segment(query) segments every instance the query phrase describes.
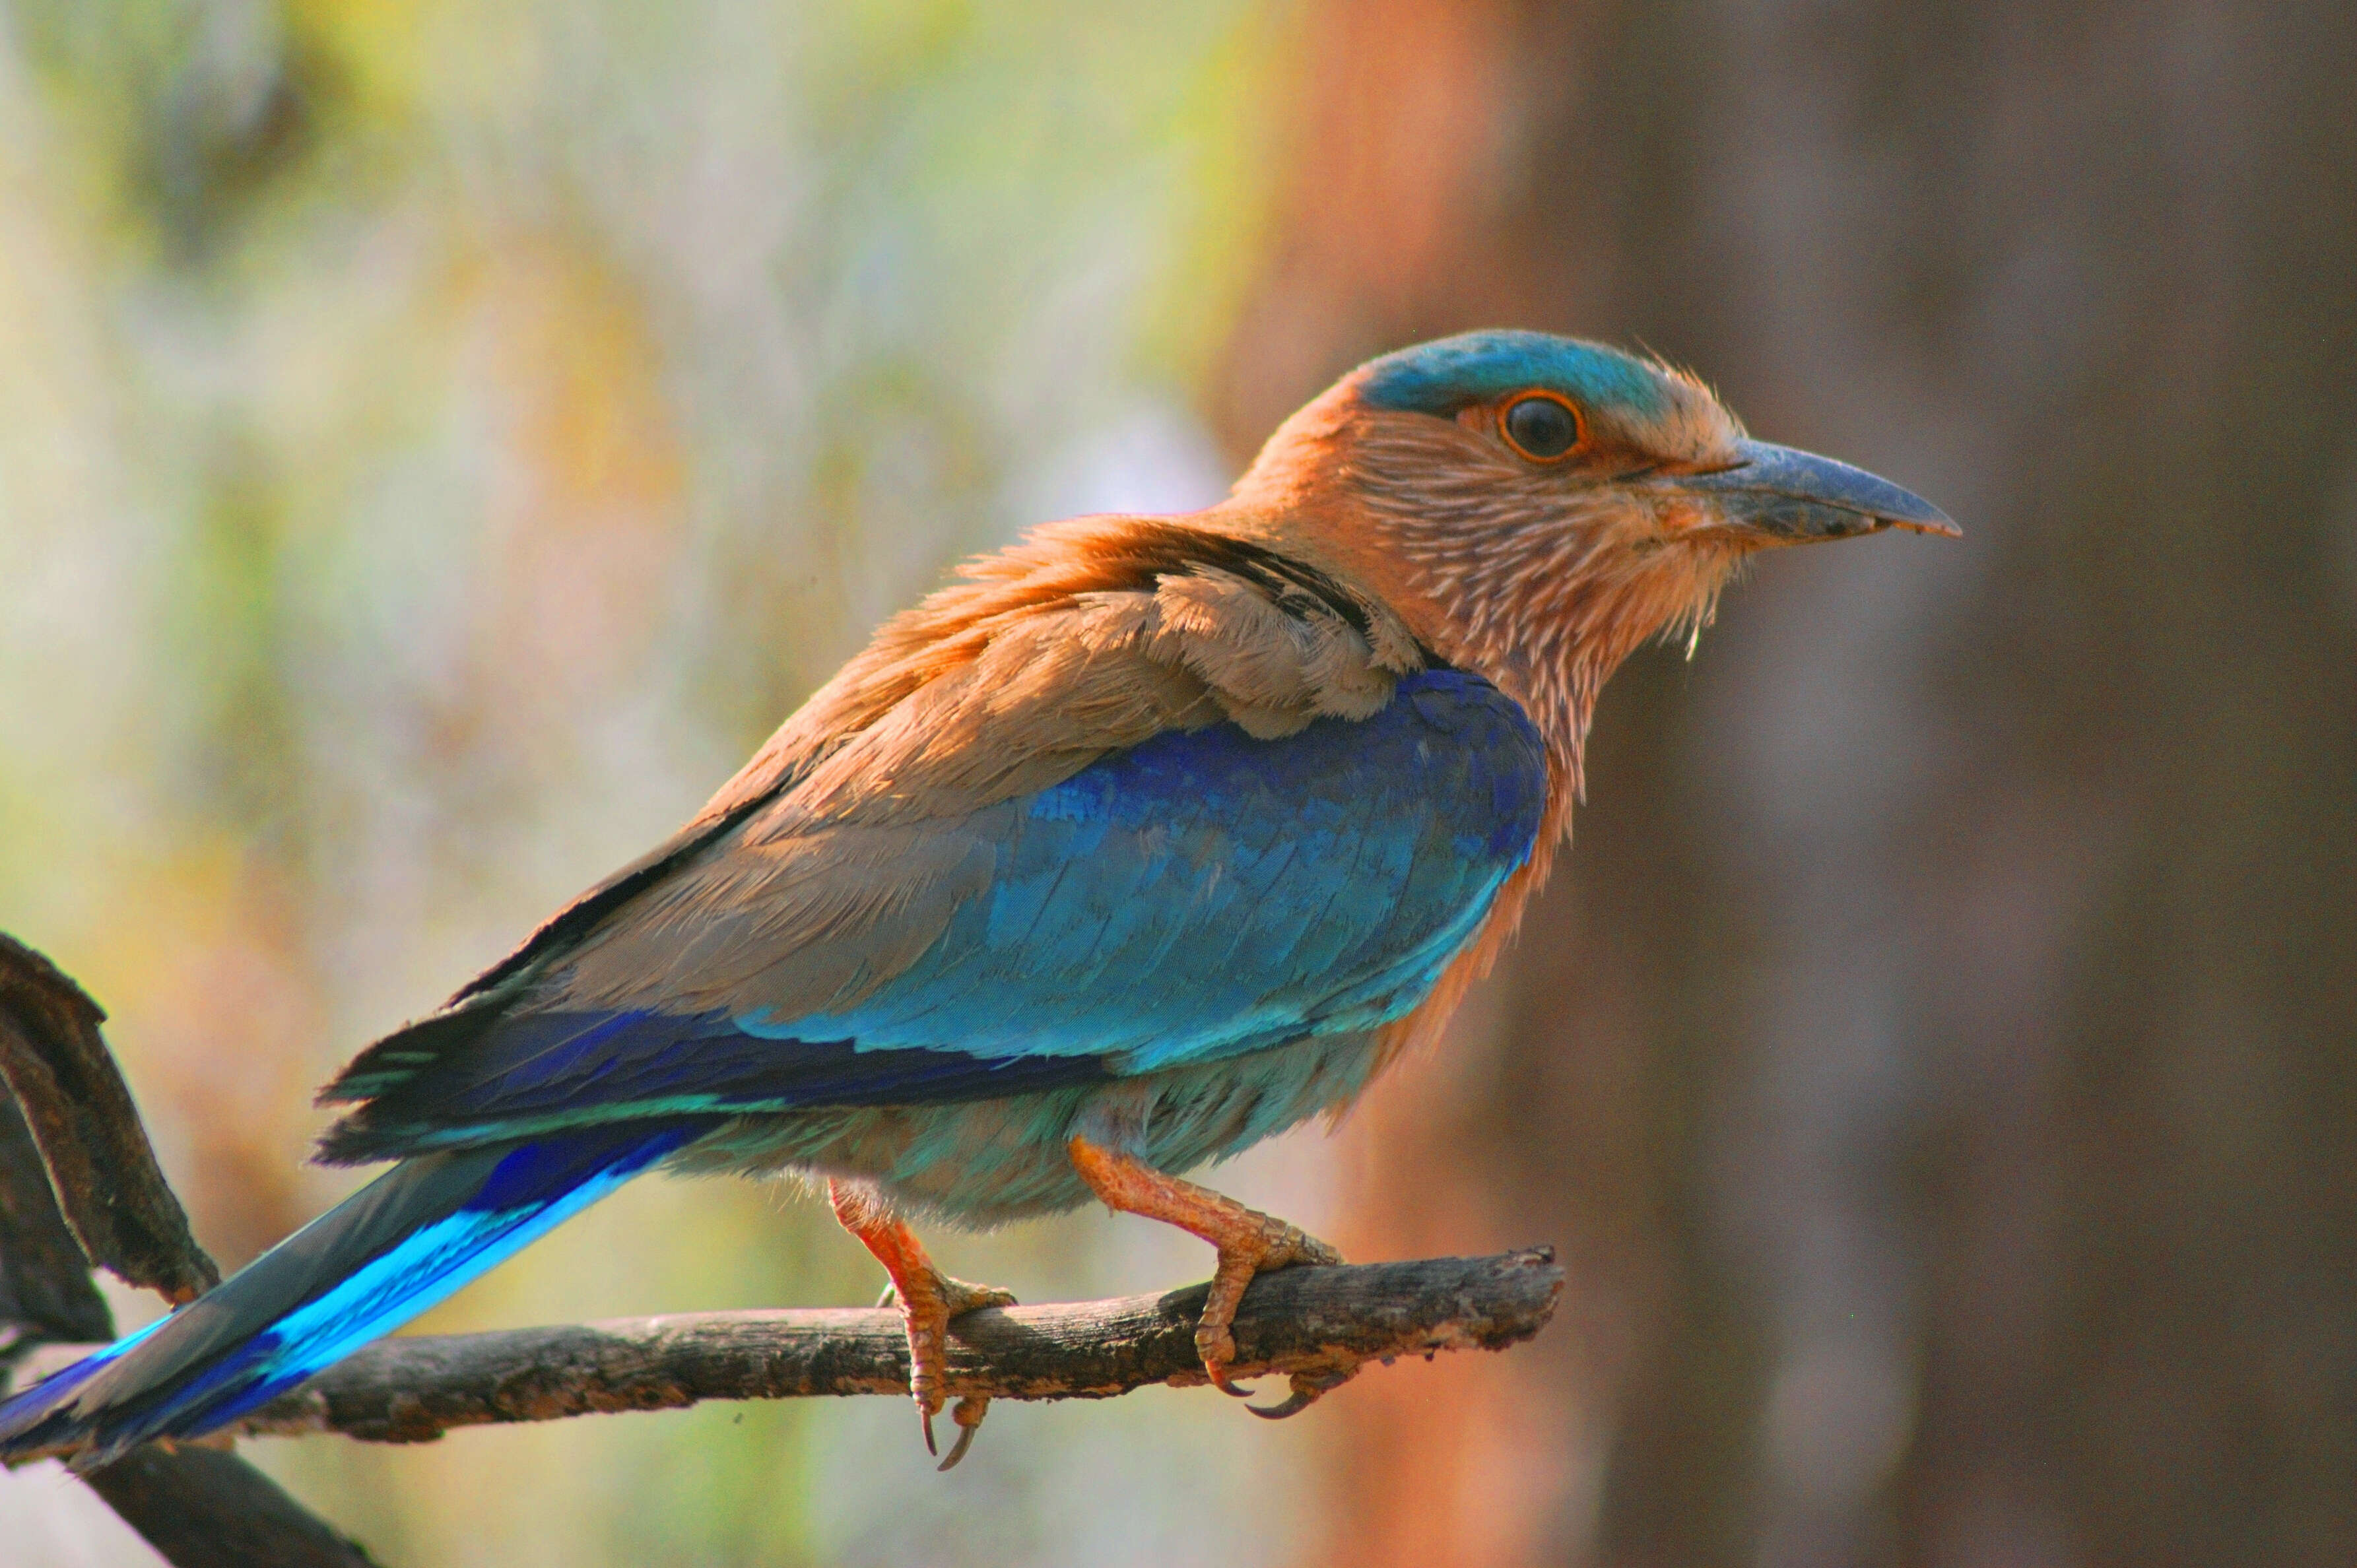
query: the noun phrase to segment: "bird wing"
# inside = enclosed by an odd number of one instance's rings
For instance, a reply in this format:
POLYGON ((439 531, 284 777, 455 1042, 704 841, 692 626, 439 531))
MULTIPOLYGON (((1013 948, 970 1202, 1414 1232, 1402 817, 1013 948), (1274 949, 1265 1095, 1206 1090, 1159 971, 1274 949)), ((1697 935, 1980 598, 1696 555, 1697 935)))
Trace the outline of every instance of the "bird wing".
POLYGON ((329 1093, 366 1102, 328 1136, 330 1158, 365 1158, 615 1118, 979 1098, 1145 1072, 1389 1021, 1417 1004, 1534 844, 1548 788, 1544 749, 1522 710, 1485 682, 1457 671, 1382 671, 1362 636, 1356 670, 1286 711, 1271 697, 1317 689, 1302 673, 1323 645, 1227 606, 1194 629, 1215 638, 1218 658, 1170 658, 1168 619, 1237 596, 1235 580, 1214 572, 1081 597, 996 628, 971 661, 925 682, 794 772, 792 784, 687 843, 592 928, 361 1055, 329 1093))

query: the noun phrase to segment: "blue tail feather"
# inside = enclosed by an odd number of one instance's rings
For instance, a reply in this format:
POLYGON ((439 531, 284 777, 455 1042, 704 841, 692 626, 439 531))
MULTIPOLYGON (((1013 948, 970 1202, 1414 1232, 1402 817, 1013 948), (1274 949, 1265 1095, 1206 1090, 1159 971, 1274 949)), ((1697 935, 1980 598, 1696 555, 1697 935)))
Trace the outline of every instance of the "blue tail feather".
POLYGON ((713 1118, 596 1128, 481 1149, 436 1154, 404 1162, 255 1261, 208 1295, 0 1404, 0 1459, 70 1449, 79 1468, 101 1465, 145 1441, 200 1435, 238 1419, 416 1315, 713 1127, 713 1118))

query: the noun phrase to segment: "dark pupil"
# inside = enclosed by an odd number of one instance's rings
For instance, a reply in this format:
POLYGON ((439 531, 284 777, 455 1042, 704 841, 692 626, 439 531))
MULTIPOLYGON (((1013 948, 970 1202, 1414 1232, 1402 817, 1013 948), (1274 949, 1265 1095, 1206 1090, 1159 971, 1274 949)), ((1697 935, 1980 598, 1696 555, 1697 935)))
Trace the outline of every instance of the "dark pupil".
POLYGON ((1507 432, 1523 452, 1537 457, 1555 457, 1569 450, 1577 438, 1577 425, 1571 413, 1560 404, 1545 398, 1528 398, 1512 405, 1506 413, 1507 432))

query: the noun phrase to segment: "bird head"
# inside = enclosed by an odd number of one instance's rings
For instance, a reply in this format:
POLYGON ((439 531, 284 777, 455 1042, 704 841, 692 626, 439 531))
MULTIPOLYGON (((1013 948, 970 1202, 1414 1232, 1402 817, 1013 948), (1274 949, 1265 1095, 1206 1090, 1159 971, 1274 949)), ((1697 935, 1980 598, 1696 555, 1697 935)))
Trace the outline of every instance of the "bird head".
POLYGON ((1740 423, 1698 379, 1659 362, 1588 342, 1527 331, 1482 331, 1427 343, 1376 359, 1351 372, 1277 430, 1223 509, 1236 527, 1357 584, 1396 610, 1420 641, 1447 661, 1484 675, 1523 704, 1574 773, 1598 688, 1623 658, 1649 638, 1695 635, 1711 620, 1718 594, 1747 557, 1767 548, 1853 537, 1893 528, 1955 535, 1959 531, 1940 509, 1891 483, 1832 459, 1749 438, 1740 423))

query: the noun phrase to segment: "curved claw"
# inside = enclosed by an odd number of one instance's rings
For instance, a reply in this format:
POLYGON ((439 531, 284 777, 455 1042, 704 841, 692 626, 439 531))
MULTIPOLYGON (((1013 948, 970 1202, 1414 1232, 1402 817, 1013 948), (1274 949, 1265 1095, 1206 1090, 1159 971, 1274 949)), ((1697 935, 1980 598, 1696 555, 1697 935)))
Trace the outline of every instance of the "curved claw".
POLYGON ((1254 1397, 1254 1391, 1240 1386, 1230 1378, 1223 1367, 1207 1372, 1212 1386, 1225 1395, 1241 1400, 1248 1400, 1254 1397))
POLYGON ((1271 1421, 1284 1420, 1300 1412, 1316 1401, 1318 1392, 1306 1391, 1297 1385, 1287 1398, 1277 1405, 1265 1407, 1249 1403, 1244 1407, 1251 1414, 1271 1421))
POLYGON ((945 1472, 956 1466, 968 1453, 989 1405, 988 1397, 968 1396, 961 1399, 952 1410, 952 1419, 960 1429, 959 1434, 947 1456, 937 1466, 937 1472, 945 1472))
POLYGON ((933 1429, 933 1412, 920 1408, 920 1419, 923 1440, 930 1455, 939 1455, 933 1429))
POLYGON ((1300 1412, 1325 1394, 1350 1380, 1355 1371, 1340 1371, 1316 1378, 1304 1373, 1294 1373, 1290 1380, 1290 1394, 1286 1400, 1274 1406, 1247 1405, 1246 1409, 1254 1415, 1271 1421, 1286 1419, 1300 1412))

